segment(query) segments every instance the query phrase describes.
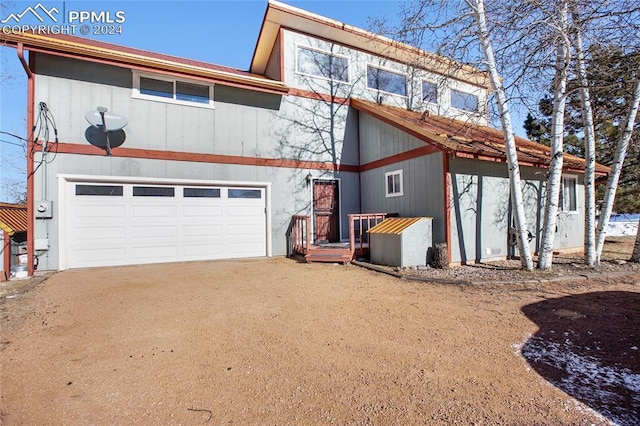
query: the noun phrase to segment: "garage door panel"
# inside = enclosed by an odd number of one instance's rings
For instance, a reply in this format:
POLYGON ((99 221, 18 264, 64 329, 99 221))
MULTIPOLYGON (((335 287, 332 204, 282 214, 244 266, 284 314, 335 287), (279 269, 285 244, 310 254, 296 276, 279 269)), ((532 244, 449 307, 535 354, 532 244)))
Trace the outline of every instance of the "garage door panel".
POLYGON ((124 218, 126 215, 126 208, 124 204, 120 205, 102 205, 97 203, 95 204, 76 204, 70 214, 77 219, 88 219, 92 221, 96 219, 106 219, 115 220, 124 218))
MULTIPOLYGON (((267 252, 265 201, 265 189, 220 186, 199 188, 168 184, 164 185, 158 184, 143 190, 144 196, 136 196, 134 189, 143 185, 130 183, 118 184, 121 188, 120 196, 76 195, 76 182, 66 182, 68 195, 67 210, 64 232, 68 267, 104 266, 162 262, 265 256, 267 252)), ((94 188, 100 184, 89 182, 81 182, 94 188)))
POLYGON ((74 260, 74 267, 107 266, 112 266, 126 264, 125 250, 120 247, 113 247, 109 248, 105 247, 96 247, 92 249, 84 248, 78 249, 70 249, 70 255, 74 260))
POLYGON ((178 233, 177 227, 174 223, 170 222, 166 224, 162 224, 162 226, 154 226, 150 225, 146 226, 133 226, 132 229, 133 234, 132 235, 133 239, 162 239, 173 238, 177 237, 178 233))
POLYGON ((220 223, 220 225, 211 225, 189 226, 183 226, 183 236, 190 238, 204 238, 219 237, 223 235, 223 227, 220 223))
POLYGON ((175 245, 158 246, 160 245, 152 246, 143 245, 145 246, 131 247, 132 258, 138 261, 142 261, 148 263, 156 262, 161 259, 167 261, 178 260, 177 257, 178 251, 175 245))
POLYGON ((75 239, 79 241, 91 240, 92 242, 99 241, 105 241, 114 240, 123 242, 125 240, 126 230, 124 226, 103 226, 97 227, 77 225, 75 228, 75 239))
POLYGON ((224 258, 224 248, 223 244, 219 243, 209 243, 211 242, 199 244, 195 243, 184 245, 184 253, 185 259, 189 260, 193 260, 216 259, 224 258))
POLYGON ((172 218, 177 216, 177 205, 163 205, 167 201, 162 199, 163 203, 162 204, 158 203, 157 205, 133 205, 133 217, 152 218, 172 218))
POLYGON ((223 206, 197 206, 187 205, 183 207, 183 216, 187 217, 202 218, 220 217, 223 213, 223 206))
POLYGON ((229 257, 253 257, 264 256, 264 250, 260 250, 256 248, 249 247, 245 244, 235 243, 230 243, 227 249, 228 254, 229 252, 229 257))
POLYGON ((229 228, 229 236, 233 237, 240 236, 252 235, 259 236, 264 231, 263 227, 259 224, 244 224, 240 225, 229 225, 228 230, 229 228))
POLYGON ((264 205, 260 205, 256 206, 254 205, 236 206, 230 205, 228 208, 229 215, 239 217, 252 217, 258 215, 264 215, 264 205))

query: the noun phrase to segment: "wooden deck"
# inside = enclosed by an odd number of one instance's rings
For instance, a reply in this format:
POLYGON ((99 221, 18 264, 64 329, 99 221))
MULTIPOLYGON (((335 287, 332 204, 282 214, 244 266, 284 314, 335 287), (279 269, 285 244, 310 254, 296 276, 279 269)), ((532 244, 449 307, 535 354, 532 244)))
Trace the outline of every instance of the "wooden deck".
POLYGON ((384 213, 374 213, 372 214, 355 214, 349 215, 349 233, 350 237, 349 242, 323 243, 312 243, 311 239, 311 220, 310 216, 300 215, 293 216, 292 233, 292 254, 302 255, 307 262, 314 262, 347 263, 357 257, 367 257, 369 253, 368 238, 367 230, 384 220, 388 215, 384 213))

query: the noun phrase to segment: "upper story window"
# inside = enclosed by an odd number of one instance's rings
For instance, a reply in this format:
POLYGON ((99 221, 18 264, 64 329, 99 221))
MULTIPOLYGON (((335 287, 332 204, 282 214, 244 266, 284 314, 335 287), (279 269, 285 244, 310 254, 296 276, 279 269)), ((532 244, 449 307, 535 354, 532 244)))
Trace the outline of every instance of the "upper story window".
POLYGON ((559 203, 559 207, 562 212, 577 212, 577 177, 573 176, 563 176, 561 182, 560 198, 559 203))
POLYGON ((437 98, 437 84, 427 81, 422 81, 422 97, 423 101, 436 104, 438 99, 437 98))
POLYGON ((297 52, 297 71, 301 73, 338 81, 349 82, 349 62, 348 58, 304 47, 298 47, 297 52))
POLYGON ((403 170, 397 170, 395 171, 385 173, 386 189, 385 193, 386 197, 396 197, 404 195, 403 188, 403 170))
POLYGON ((404 96, 407 94, 407 84, 405 75, 369 65, 367 67, 367 87, 389 93, 404 96))
POLYGON ((479 104, 478 97, 472 94, 452 89, 451 92, 451 106, 454 108, 466 111, 473 112, 479 112, 479 104))
POLYGON ((206 107, 213 108, 213 85, 199 82, 174 79, 162 76, 134 73, 134 88, 133 97, 152 100, 158 100, 166 102, 206 107))

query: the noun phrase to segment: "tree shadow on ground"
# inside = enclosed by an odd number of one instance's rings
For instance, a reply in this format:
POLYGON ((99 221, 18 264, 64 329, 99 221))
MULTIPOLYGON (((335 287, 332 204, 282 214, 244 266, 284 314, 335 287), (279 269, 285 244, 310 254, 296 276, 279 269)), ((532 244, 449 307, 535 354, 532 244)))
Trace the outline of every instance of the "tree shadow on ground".
POLYGON ((547 300, 524 306, 521 311, 539 326, 539 331, 524 344, 521 351, 522 355, 537 372, 552 384, 617 424, 624 425, 639 425, 640 419, 640 293, 616 291, 574 295, 547 300))

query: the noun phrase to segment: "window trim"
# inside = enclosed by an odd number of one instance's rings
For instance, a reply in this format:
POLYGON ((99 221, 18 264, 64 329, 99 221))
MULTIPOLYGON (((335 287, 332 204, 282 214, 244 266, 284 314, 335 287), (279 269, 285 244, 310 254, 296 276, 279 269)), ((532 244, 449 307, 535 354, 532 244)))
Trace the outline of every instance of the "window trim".
POLYGON ((421 81, 420 87, 421 91, 421 102, 433 105, 438 105, 440 97, 438 91, 438 84, 428 79, 423 78, 421 81), (436 98, 434 102, 425 100, 424 97, 424 84, 427 83, 433 85, 435 89, 435 94, 436 98))
POLYGON ((166 103, 180 105, 198 107, 202 108, 215 109, 214 102, 214 84, 198 80, 183 78, 176 78, 160 74, 147 73, 133 70, 133 79, 132 98, 166 103), (184 100, 180 100, 176 98, 176 83, 178 82, 208 87, 209 89, 209 103, 200 102, 196 102, 184 100), (173 83, 173 98, 144 94, 140 92, 140 81, 141 77, 155 80, 171 82, 173 83))
POLYGON ((481 111, 480 100, 480 96, 474 93, 454 88, 450 88, 449 93, 450 91, 449 97, 450 107, 458 111, 461 111, 468 114, 481 114, 480 109, 481 111), (477 106, 475 110, 471 110, 459 108, 453 105, 453 99, 454 91, 464 95, 474 96, 476 99, 476 104, 477 106))
POLYGON ((407 98, 409 90, 408 83, 409 83, 408 74, 403 72, 399 71, 386 67, 372 64, 373 63, 366 63, 365 74, 365 83, 367 90, 369 90, 403 98, 407 98), (405 93, 404 95, 396 93, 390 92, 377 88, 373 88, 369 86, 369 81, 368 76, 370 67, 391 73, 399 75, 404 77, 405 83, 405 93))
POLYGON ((578 214, 579 210, 578 199, 578 176, 570 174, 562 174, 560 184, 560 193, 558 207, 558 211, 562 213, 569 214, 578 214), (569 179, 573 180, 575 189, 574 193, 575 201, 575 210, 571 210, 571 200, 569 200, 569 208, 565 210, 565 200, 564 196, 565 184, 565 179, 569 179))
POLYGON ((385 197, 387 198, 404 196, 403 168, 398 170, 391 171, 385 173, 384 183, 385 191, 385 197), (388 178, 392 176, 399 176, 400 189, 399 192, 394 192, 390 193, 388 185, 388 178))
POLYGON ((295 43, 295 56, 294 60, 295 62, 294 73, 300 75, 323 80, 328 81, 333 81, 342 84, 352 84, 351 65, 351 57, 347 55, 343 54, 335 53, 319 48, 313 47, 307 45, 295 43), (347 81, 340 80, 328 77, 307 73, 299 70, 299 61, 298 63, 300 49, 305 49, 332 56, 348 60, 347 61, 347 81))

